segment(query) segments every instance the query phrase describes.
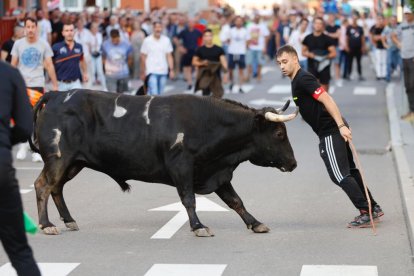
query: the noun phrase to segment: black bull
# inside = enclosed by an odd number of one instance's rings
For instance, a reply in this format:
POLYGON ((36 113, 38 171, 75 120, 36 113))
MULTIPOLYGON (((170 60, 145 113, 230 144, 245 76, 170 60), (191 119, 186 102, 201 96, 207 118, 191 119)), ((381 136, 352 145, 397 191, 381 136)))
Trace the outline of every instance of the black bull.
POLYGON ((48 197, 52 196, 59 213, 67 228, 78 231, 78 226, 70 214, 63 197, 63 185, 77 175, 84 167, 105 173, 115 180, 124 191, 130 190, 126 180, 136 180, 166 184, 176 187, 182 203, 187 211, 191 228, 197 236, 212 236, 210 229, 202 224, 196 214, 195 194, 208 194, 214 192, 231 208, 237 212, 249 228, 256 232, 268 232, 269 228, 248 213, 231 183, 233 172, 241 162, 248 161, 258 166, 275 167, 283 171, 292 171, 297 165, 287 134, 284 122, 291 120, 297 116, 298 110, 288 115, 282 115, 289 103, 277 110, 273 108, 253 109, 233 101, 187 95, 179 95, 160 97, 120 95, 80 89, 57 93, 51 92, 44 95, 35 107, 34 112, 35 133, 31 146, 33 150, 40 153, 44 161, 44 167, 35 183, 40 228, 47 234, 59 234, 58 229, 49 221, 47 209, 48 197))

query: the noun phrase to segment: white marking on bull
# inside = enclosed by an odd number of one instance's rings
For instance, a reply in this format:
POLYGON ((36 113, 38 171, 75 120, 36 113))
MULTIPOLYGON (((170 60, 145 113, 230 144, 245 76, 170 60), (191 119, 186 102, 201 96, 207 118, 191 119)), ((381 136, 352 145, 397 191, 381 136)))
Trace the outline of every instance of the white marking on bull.
POLYGON ((124 107, 118 106, 117 102, 120 97, 119 95, 115 100, 115 109, 113 115, 116 118, 120 118, 124 116, 127 112, 127 111, 124 107))
POLYGON ((75 94, 76 94, 77 90, 75 91, 71 92, 73 93, 69 92, 68 92, 63 102, 65 103, 65 102, 69 101, 71 97, 75 94))
POLYGON ((152 96, 148 101, 145 106, 145 111, 144 109, 143 115, 142 115, 145 120, 147 125, 150 125, 149 110, 151 102, 152 101, 154 97, 152 96))
POLYGON ((56 146, 57 149, 56 154, 59 159, 61 156, 61 152, 59 146, 59 144, 61 136, 61 132, 60 130, 56 128, 57 129, 53 129, 54 133, 55 133, 55 137, 52 141, 52 145, 56 146))
POLYGON ((178 133, 176 139, 175 143, 169 148, 171 149, 175 146, 181 144, 182 146, 184 138, 184 133, 178 133))

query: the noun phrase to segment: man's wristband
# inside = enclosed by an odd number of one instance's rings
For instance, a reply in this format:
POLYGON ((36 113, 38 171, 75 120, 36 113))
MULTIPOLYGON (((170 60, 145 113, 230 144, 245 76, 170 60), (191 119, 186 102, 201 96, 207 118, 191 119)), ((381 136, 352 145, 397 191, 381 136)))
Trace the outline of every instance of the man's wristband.
POLYGON ((342 129, 340 128, 347 126, 344 124, 340 124, 342 125, 338 125, 338 129, 342 129))

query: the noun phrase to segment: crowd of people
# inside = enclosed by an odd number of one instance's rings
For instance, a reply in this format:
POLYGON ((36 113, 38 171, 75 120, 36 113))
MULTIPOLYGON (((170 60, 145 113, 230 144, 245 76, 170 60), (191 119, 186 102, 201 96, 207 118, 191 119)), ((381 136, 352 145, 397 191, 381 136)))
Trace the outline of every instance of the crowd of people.
MULTIPOLYGON (((19 68, 25 80, 33 104, 41 97, 48 82, 53 90, 65 91, 81 87, 88 88, 98 85, 102 90, 120 93, 128 91, 130 80, 140 79, 146 83, 146 93, 153 95, 163 94, 168 77, 173 80, 181 79, 186 82, 187 90, 203 90, 202 94, 223 97, 222 84, 228 84, 227 89, 232 90, 235 85, 239 93, 243 93, 243 84, 254 80, 261 82, 261 68, 268 60, 273 60, 276 50, 287 44, 293 46, 298 53, 301 67, 314 75, 328 92, 331 81, 331 70, 335 86, 342 86, 344 81, 356 80, 365 81, 360 59, 368 53, 375 66, 376 79, 389 82, 394 73, 397 77, 402 69, 402 58, 412 55, 410 46, 401 42, 402 37, 410 37, 401 33, 412 29, 399 27, 396 15, 388 12, 374 14, 366 10, 361 12, 354 10, 343 0, 341 6, 326 6, 311 15, 301 6, 283 9, 275 5, 271 13, 264 14, 256 9, 245 15, 238 15, 229 7, 213 9, 190 16, 177 10, 157 9, 149 13, 140 13, 129 10, 110 12, 106 9, 95 8, 94 12, 69 13, 55 9, 50 11, 46 20, 44 11, 40 9, 27 14, 18 15, 13 37, 2 45, 1 58, 19 68), (204 76, 208 65, 215 71, 206 86, 198 79, 204 76), (352 74, 355 59, 357 73, 352 74), (192 85, 196 74, 196 86, 192 85)), ((406 85, 411 111, 414 110, 414 101, 412 97, 412 85, 409 81, 406 85)), ((28 145, 22 145, 16 159, 25 159, 28 145)), ((414 121, 414 112, 409 112, 402 118, 414 121)), ((33 161, 41 161, 40 157, 34 154, 33 161)), ((411 10, 407 8, 404 13, 412 16, 411 10)), ((411 65, 407 63, 405 67, 409 73, 411 65)))

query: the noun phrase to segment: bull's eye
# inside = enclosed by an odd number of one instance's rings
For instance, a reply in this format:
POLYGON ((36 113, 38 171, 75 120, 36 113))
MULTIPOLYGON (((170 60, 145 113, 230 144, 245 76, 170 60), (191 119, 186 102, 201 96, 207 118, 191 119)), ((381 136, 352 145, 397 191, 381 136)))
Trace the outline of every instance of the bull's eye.
POLYGON ((282 131, 276 131, 276 133, 275 133, 277 138, 282 139, 284 136, 284 132, 282 131))

